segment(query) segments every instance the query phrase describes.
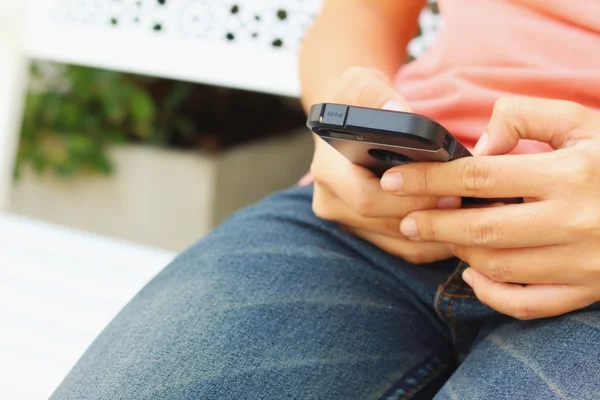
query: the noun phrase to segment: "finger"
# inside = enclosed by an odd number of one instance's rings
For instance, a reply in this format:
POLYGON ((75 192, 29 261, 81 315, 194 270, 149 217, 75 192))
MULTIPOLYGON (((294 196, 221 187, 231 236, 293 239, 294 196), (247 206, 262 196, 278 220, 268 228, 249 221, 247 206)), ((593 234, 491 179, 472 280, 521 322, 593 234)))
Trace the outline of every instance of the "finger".
POLYGON ((398 228, 401 220, 398 218, 367 218, 360 215, 342 201, 325 187, 320 187, 314 191, 313 200, 313 212, 320 218, 342 224, 350 228, 359 229, 395 238, 407 239, 398 228))
MULTIPOLYGON (((317 155, 313 163, 315 179, 321 179, 324 183, 328 183, 333 192, 361 216, 374 218, 379 217, 396 217, 403 216, 410 211, 436 207, 437 198, 399 200, 384 192, 380 185, 380 179, 367 169, 353 164, 342 155, 330 146, 318 141, 317 155)), ((399 111, 409 111, 410 107, 399 93, 390 78, 378 70, 361 67, 355 67, 347 70, 335 81, 332 97, 332 101, 341 103, 367 107, 392 109, 399 111)), ((460 205, 460 199, 455 195, 456 208, 460 205)))
POLYGON ((566 285, 532 285, 524 286, 517 284, 495 282, 484 275, 468 267, 463 273, 463 279, 469 284, 480 301, 499 312, 521 320, 526 320, 551 317, 560 315, 589 306, 595 302, 592 290, 584 286, 566 285))
POLYGON ((473 247, 455 246, 453 250, 456 256, 467 263, 474 269, 496 282, 528 284, 585 284, 587 277, 583 276, 578 266, 585 265, 590 269, 599 264, 595 259, 585 260, 583 254, 589 254, 582 251, 581 246, 575 244, 564 246, 537 247, 522 249, 490 249, 473 247))
POLYGON ((403 259, 413 264, 425 264, 452 258, 453 254, 449 249, 442 245, 434 243, 416 243, 410 240, 395 238, 365 230, 348 227, 345 229, 350 233, 370 243, 384 251, 390 254, 403 259))
POLYGON ((452 210, 432 210, 418 211, 410 214, 401 222, 400 229, 403 235, 416 240, 434 242, 450 243, 457 245, 496 248, 515 248, 553 245, 573 242, 579 240, 579 236, 574 229, 557 229, 556 226, 568 226, 567 221, 568 217, 564 214, 556 215, 557 206, 554 201, 543 201, 531 203, 519 204, 488 208, 452 210))
POLYGON ((368 217, 403 217, 412 211, 440 208, 459 208, 461 204, 461 199, 457 196, 446 196, 442 200, 437 196, 397 196, 391 195, 382 190, 379 179, 370 172, 363 168, 355 165, 349 164, 344 175, 348 178, 343 180, 337 188, 336 194, 347 204, 355 210, 361 215, 368 217), (351 179, 354 175, 357 179, 351 179))
POLYGON ((556 149, 568 147, 580 140, 589 138, 594 130, 580 129, 594 120, 598 121, 598 115, 591 110, 579 104, 568 101, 522 97, 515 97, 505 97, 498 100, 495 105, 487 129, 488 138, 486 144, 480 150, 483 155, 505 154, 513 150, 521 139, 535 140, 549 144, 552 148, 556 149))
POLYGON ((434 162, 413 163, 394 167, 385 172, 381 180, 380 185, 385 192, 399 196, 456 196, 482 198, 510 198, 519 197, 538 198, 546 196, 555 189, 557 181, 568 178, 567 174, 571 171, 559 162, 562 154, 549 153, 537 154, 479 157, 467 157, 444 163, 434 162))
MULTIPOLYGON (((314 177, 322 182, 335 196, 339 198, 358 215, 369 218, 395 218, 403 217, 410 212, 418 210, 438 208, 439 198, 434 196, 424 197, 402 197, 391 195, 383 191, 376 176, 367 169, 351 163, 345 159, 341 160, 324 157, 320 157, 313 167, 320 172, 314 177), (316 163, 325 163, 327 159, 331 162, 326 165, 316 165, 316 163)), ((443 204, 439 204, 439 208, 460 208, 461 201, 459 197, 441 199, 443 204)), ((338 157, 339 153, 331 156, 338 157)))
POLYGON ((397 111, 410 111, 410 106, 402 96, 398 92, 390 78, 378 70, 364 67, 354 67, 346 70, 336 81, 333 88, 331 96, 331 100, 338 103, 373 108, 384 108, 393 109, 397 111), (394 107, 389 105, 394 103, 394 107))

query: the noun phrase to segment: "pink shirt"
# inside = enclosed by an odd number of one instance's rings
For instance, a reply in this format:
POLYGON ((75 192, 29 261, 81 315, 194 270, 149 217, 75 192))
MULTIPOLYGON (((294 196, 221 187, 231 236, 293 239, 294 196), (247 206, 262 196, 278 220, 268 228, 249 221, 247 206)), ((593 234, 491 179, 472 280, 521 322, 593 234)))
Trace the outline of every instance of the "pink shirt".
MULTIPOLYGON (((401 68, 395 80, 398 90, 408 101, 414 112, 428 116, 440 122, 468 147, 472 147, 486 127, 495 101, 503 95, 512 94, 571 100, 600 110, 600 0, 438 0, 443 20, 443 27, 434 45, 417 60, 401 68)), ((547 150, 548 146, 535 142, 522 142, 515 152, 535 152, 547 150)))

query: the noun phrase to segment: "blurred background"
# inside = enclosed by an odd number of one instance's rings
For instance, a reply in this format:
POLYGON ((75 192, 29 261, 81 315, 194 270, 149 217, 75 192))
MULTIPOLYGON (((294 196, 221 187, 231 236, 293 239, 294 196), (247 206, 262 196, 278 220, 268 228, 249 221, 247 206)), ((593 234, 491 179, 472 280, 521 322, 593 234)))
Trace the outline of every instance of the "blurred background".
MULTIPOLYGON (((276 191, 292 186, 309 170, 313 143, 299 99, 297 56, 303 38, 322 4, 319 0, 0 0, 0 399, 46 399, 99 332, 140 289, 182 251, 236 211, 276 191)), ((411 58, 416 57, 432 43, 441 23, 434 0, 421 13, 421 30, 408 49, 411 58)))
MULTIPOLYGON (((182 251, 234 212, 275 191, 294 185, 308 169, 313 147, 299 99, 296 56, 303 38, 321 4, 321 0, 25 0, 23 51, 28 58, 24 105, 19 120, 19 139, 8 206, 13 213, 172 251, 182 251)), ((420 34, 408 50, 415 55, 432 39, 420 34)), ((432 5, 423 16, 422 24, 432 27, 438 21, 430 17, 438 10, 432 5)), ((16 8, 20 1, 2 0, 16 8)))
POLYGON ((84 66, 64 65, 35 60, 32 64, 30 85, 26 100, 9 209, 15 213, 144 244, 176 251, 182 251, 233 212, 260 199, 271 192, 291 186, 308 170, 313 145, 304 125, 305 117, 297 99, 250 91, 143 76, 84 66))
POLYGON ((78 36, 77 42, 56 38, 53 47, 62 41, 64 49, 43 50, 42 58, 30 59, 28 82, 9 209, 14 213, 147 245, 178 251, 183 250, 233 212, 273 192, 293 185, 309 167, 312 143, 304 125, 305 118, 295 92, 287 88, 290 82, 277 87, 277 80, 296 80, 294 68, 290 68, 302 36, 318 7, 318 2, 294 1, 228 1, 136 0, 88 1, 63 0, 47 2, 45 22, 55 29, 68 29, 78 36), (166 45, 165 40, 176 42, 182 50, 171 63, 189 63, 188 59, 195 59, 194 67, 178 71, 162 59, 159 48, 166 45), (130 41, 140 39, 139 47, 127 48, 131 59, 119 60, 119 36, 127 36, 130 41), (214 69, 221 56, 234 61, 212 80, 201 69, 214 69), (98 46, 96 55, 77 54, 77 47, 98 46), (92 43, 103 31, 110 35, 101 43, 92 43), (152 58, 157 68, 148 70, 143 61, 152 58), (253 61, 244 58, 252 49, 253 61), (136 59, 135 52, 150 53, 136 59), (271 69, 279 70, 274 74, 263 73, 271 69))

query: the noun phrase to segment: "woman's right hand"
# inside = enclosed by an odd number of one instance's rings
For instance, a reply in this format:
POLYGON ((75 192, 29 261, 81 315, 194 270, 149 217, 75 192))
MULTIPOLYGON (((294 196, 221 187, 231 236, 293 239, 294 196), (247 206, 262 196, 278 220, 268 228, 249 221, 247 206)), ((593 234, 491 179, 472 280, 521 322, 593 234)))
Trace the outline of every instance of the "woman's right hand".
MULTIPOLYGON (((460 208, 460 198, 410 197, 397 197, 384 192, 380 185, 380 179, 367 169, 351 163, 331 146, 315 135, 316 146, 311 171, 314 182, 313 211, 320 218, 338 223, 344 230, 361 238, 389 253, 416 264, 422 264, 447 259, 454 256, 444 244, 416 242, 408 239, 401 234, 399 228, 402 218, 413 211, 437 208, 460 208)), ((373 69, 353 67, 344 72, 330 87, 330 97, 325 101, 358 106, 403 111, 409 111, 409 106, 393 87, 392 82, 383 74, 373 69)))

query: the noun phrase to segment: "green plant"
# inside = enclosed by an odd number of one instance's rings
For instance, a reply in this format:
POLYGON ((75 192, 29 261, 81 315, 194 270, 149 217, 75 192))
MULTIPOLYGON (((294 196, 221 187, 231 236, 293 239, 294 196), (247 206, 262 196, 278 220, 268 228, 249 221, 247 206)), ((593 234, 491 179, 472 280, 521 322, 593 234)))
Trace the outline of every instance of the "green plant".
POLYGON ((35 64, 32 69, 32 87, 27 96, 16 170, 17 178, 23 166, 29 164, 39 175, 48 170, 63 178, 86 172, 109 174, 113 167, 107 156, 106 149, 109 144, 126 142, 130 136, 149 141, 154 137, 153 124, 157 110, 154 101, 143 85, 143 80, 137 81, 116 72, 74 66, 64 67, 55 76, 48 76, 41 65, 35 64))
POLYGON ((108 148, 116 144, 141 143, 163 147, 191 149, 207 152, 217 152, 244 142, 274 134, 303 125, 305 117, 298 101, 263 94, 170 80, 138 76, 117 72, 78 66, 70 66, 42 63, 34 64, 31 74, 32 82, 27 99, 15 174, 17 179, 24 167, 29 166, 38 174, 50 173, 66 179, 81 174, 109 174, 113 172, 113 165, 109 157, 108 148))

